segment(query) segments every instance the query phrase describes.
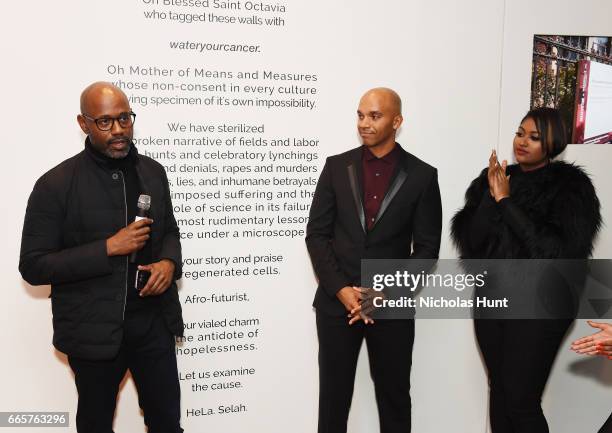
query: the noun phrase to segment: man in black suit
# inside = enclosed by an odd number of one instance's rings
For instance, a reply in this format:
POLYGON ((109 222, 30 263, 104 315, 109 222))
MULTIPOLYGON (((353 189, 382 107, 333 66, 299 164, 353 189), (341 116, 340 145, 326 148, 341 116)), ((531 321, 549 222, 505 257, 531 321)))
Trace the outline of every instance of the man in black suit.
POLYGON ((414 320, 377 320, 375 324, 359 310, 359 292, 361 259, 376 259, 437 258, 440 244, 442 211, 436 169, 402 149, 394 140, 402 121, 400 97, 391 89, 377 88, 369 91, 361 98, 358 111, 358 130, 364 146, 328 158, 320 176, 311 207, 306 239, 308 249, 319 283, 314 302, 319 343, 319 376, 320 380, 318 433, 346 433, 358 356, 362 340, 366 340, 379 413, 381 433, 405 433, 411 430, 410 373, 414 335, 414 320))

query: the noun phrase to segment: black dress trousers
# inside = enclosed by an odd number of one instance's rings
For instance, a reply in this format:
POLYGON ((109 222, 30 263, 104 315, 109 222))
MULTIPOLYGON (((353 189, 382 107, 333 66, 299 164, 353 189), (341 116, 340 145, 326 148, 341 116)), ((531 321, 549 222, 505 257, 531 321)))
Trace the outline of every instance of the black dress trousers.
POLYGON ((348 326, 348 318, 344 316, 332 316, 317 311, 316 318, 319 346, 319 416, 318 433, 346 433, 349 413, 353 392, 357 361, 362 341, 366 341, 370 366, 370 371, 375 387, 375 393, 379 416, 381 433, 410 433, 411 426, 410 376, 415 327, 414 320, 377 320, 374 324, 366 325, 361 321, 348 326))
POLYGON ((143 308, 126 314, 124 325, 124 339, 118 355, 114 359, 107 361, 92 361, 69 357, 69 363, 75 375, 75 380, 78 393, 78 405, 76 421, 78 433, 113 433, 112 427, 119 386, 129 368, 137 389, 139 404, 144 413, 144 421, 148 428, 148 433, 181 433, 180 422, 180 391, 176 358, 174 336, 170 333, 159 309, 153 308, 143 308))

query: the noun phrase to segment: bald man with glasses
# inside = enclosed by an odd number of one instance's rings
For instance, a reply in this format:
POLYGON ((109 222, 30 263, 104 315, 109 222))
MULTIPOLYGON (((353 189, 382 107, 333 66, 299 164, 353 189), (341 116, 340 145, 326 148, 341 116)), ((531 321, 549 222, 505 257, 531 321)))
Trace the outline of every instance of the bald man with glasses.
POLYGON ((81 96, 78 124, 87 137, 82 151, 61 163, 38 179, 28 201, 23 229, 19 268, 24 280, 33 285, 50 285, 54 330, 53 345, 66 355, 74 374, 78 396, 76 423, 78 433, 111 433, 119 386, 127 371, 131 372, 149 433, 177 433, 183 431, 180 426, 180 392, 175 350, 175 336, 183 334, 183 322, 176 282, 181 276, 181 247, 178 227, 174 217, 166 173, 160 164, 138 152, 132 141, 135 118, 125 94, 111 83, 98 82, 86 87, 81 96), (140 195, 150 196, 149 218, 135 219, 140 195))

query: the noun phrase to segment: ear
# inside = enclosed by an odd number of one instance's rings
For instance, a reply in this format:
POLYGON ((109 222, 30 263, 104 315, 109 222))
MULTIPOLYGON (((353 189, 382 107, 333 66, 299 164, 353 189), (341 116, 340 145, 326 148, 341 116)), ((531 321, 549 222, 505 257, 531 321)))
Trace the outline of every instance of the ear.
POLYGON ((80 114, 77 117, 77 121, 80 127, 85 134, 88 135, 90 134, 90 130, 88 126, 85 118, 80 114))
POLYGON ((393 129, 397 131, 403 122, 403 117, 400 115, 396 115, 393 120, 393 129))

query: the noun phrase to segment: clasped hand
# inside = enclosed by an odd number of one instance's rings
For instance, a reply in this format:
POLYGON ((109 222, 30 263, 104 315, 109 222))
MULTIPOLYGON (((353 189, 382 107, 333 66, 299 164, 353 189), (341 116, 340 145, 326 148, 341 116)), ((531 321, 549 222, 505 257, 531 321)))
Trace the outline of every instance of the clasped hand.
POLYGON ((507 161, 505 160, 500 164, 497 158, 496 151, 493 150, 489 159, 489 163, 487 176, 488 180, 490 194, 495 200, 497 202, 510 196, 510 176, 506 176, 507 161))
POLYGON ((348 286, 341 289, 336 295, 343 304, 348 312, 349 326, 361 320, 363 320, 365 324, 374 324, 374 320, 368 315, 374 310, 373 299, 376 297, 383 297, 382 293, 376 292, 372 289, 352 286, 348 286))

